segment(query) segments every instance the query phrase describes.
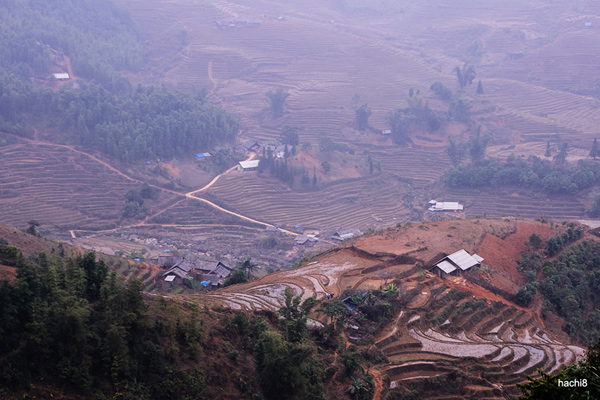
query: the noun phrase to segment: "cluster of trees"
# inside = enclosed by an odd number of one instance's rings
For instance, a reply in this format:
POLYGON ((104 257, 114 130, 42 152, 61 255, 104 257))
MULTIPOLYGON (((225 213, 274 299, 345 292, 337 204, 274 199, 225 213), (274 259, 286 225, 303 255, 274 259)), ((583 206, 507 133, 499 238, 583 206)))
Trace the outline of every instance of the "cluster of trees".
POLYGON ((169 399, 175 397, 185 399, 201 399, 205 384, 205 375, 198 368, 182 369, 178 363, 184 359, 193 360, 198 358, 202 342, 202 323, 195 310, 186 322, 155 318, 150 319, 142 295, 142 283, 135 279, 124 285, 102 260, 98 261, 94 252, 72 259, 65 259, 54 253, 41 253, 31 261, 26 261, 19 251, 11 253, 17 269, 17 280, 13 283, 3 281, 0 285, 0 376, 0 396, 14 390, 28 390, 31 382, 43 379, 50 385, 54 384, 90 397, 101 399, 119 394, 121 398, 169 399))
POLYGON ((221 143, 233 141, 238 130, 238 119, 218 107, 203 103, 202 99, 188 94, 163 87, 139 87, 129 96, 119 96, 111 95, 98 87, 79 91, 78 96, 59 103, 62 118, 61 126, 75 132, 75 140, 84 146, 96 148, 124 162, 133 162, 150 158, 168 158, 189 154, 191 150, 211 148, 221 143))
POLYGON ((251 257, 246 257, 243 259, 237 260, 235 267, 231 274, 227 278, 224 283, 224 287, 240 283, 245 283, 250 281, 252 277, 252 273, 258 268, 258 265, 251 260, 251 257))
POLYGON ((355 109, 355 120, 357 128, 361 131, 365 130, 369 127, 368 120, 371 115, 372 110, 366 103, 355 109))
POLYGON ((140 68, 142 61, 142 49, 129 15, 115 7, 111 2, 53 1, 47 2, 10 0, 0 4, 0 40, 11 45, 0 48, 0 130, 26 136, 31 134, 31 121, 41 122, 46 126, 54 126, 68 135, 61 140, 99 150, 126 163, 152 158, 170 158, 209 148, 234 139, 238 129, 238 120, 218 107, 205 104, 202 95, 194 96, 164 87, 132 87, 129 81, 119 75, 118 70, 140 68), (58 92, 37 87, 30 79, 30 70, 43 71, 49 63, 50 47, 70 56, 76 74, 87 79, 87 84, 80 81, 78 89, 64 87, 58 92))
MULTIPOLYGON (((557 193, 570 194, 592 186, 600 182, 600 165, 591 161, 581 160, 572 168, 567 168, 563 165, 540 159, 539 157, 531 156, 526 160, 518 159, 511 155, 505 163, 495 160, 487 160, 471 165, 454 167, 447 173, 444 179, 446 185, 453 187, 472 187, 503 186, 512 185, 540 189, 550 193, 557 193)), ((448 149, 460 147, 451 143, 448 149)))
POLYGON ((529 249, 529 251, 521 253, 521 258, 518 262, 517 270, 523 275, 526 284, 520 288, 516 296, 517 302, 523 306, 529 306, 534 297, 537 292, 538 285, 536 281, 538 274, 546 264, 543 263, 541 251, 543 249, 546 256, 551 257, 555 255, 567 245, 581 238, 584 232, 582 228, 570 225, 565 232, 558 234, 547 239, 545 245, 540 236, 534 233, 525 244, 529 249))
POLYGON ((275 91, 270 90, 266 94, 267 100, 269 104, 272 118, 275 119, 279 118, 283 116, 284 110, 285 101, 289 94, 280 87, 275 91))
MULTIPOLYGON (((440 82, 436 81, 430 86, 430 90, 439 98, 449 103, 449 108, 447 113, 441 114, 429 108, 428 103, 423 104, 422 100, 419 96, 419 90, 415 95, 414 90, 410 88, 408 100, 409 108, 398 109, 390 113, 387 118, 388 123, 391 128, 393 141, 398 144, 403 145, 410 142, 410 130, 414 127, 418 127, 429 132, 435 132, 442 128, 447 121, 453 120, 464 123, 471 123, 470 111, 471 105, 469 101, 461 97, 460 93, 455 95, 453 91, 440 82)), ((457 74, 458 81, 461 92, 465 85, 471 84, 475 76, 475 73, 472 66, 466 66, 462 68, 456 67, 455 71, 457 74)), ((483 93, 483 88, 480 81, 477 90, 479 95, 483 93)), ((359 114, 357 109, 357 125, 359 114)))
POLYGON ((51 49, 70 57, 74 73, 79 76, 92 80, 108 89, 117 91, 123 87, 124 81, 116 71, 123 70, 137 71, 143 64, 143 48, 132 20, 127 12, 118 8, 110 1, 93 2, 72 0, 58 1, 27 1, 7 0, 0 3, 0 41, 11 45, 0 48, 0 67, 9 71, 22 78, 29 78, 31 69, 37 74, 48 73, 51 62, 51 49))
POLYGON ((468 141, 465 141, 462 136, 457 137, 455 136, 448 138, 448 146, 446 151, 454 166, 460 165, 466 157, 467 152, 473 164, 480 164, 485 158, 485 154, 490 137, 487 134, 481 135, 481 126, 479 126, 475 135, 471 135, 468 141))
POLYGON ((587 343, 595 343, 600 337, 600 277, 600 244, 591 240, 586 240, 573 246, 560 254, 556 260, 543 263, 543 277, 539 284, 539 290, 545 296, 544 309, 553 311, 563 318, 566 322, 564 330, 574 338, 578 338, 587 343))
POLYGON ((294 174, 295 176, 294 169, 288 165, 287 157, 286 155, 281 162, 279 158, 275 158, 271 151, 268 152, 263 152, 263 155, 259 157, 260 163, 259 162, 258 172, 261 173, 268 169, 271 175, 276 177, 282 181, 287 183, 291 186, 293 186, 295 179, 294 174))
POLYGON ((555 255, 567 245, 577 240, 582 237, 583 233, 583 228, 579 227, 575 227, 572 225, 564 232, 551 237, 546 240, 545 251, 547 256, 551 257, 555 255))
POLYGON ((413 95, 408 98, 409 108, 398 109, 388 114, 387 121, 391 129, 392 139, 396 144, 404 145, 410 142, 410 130, 415 126, 430 132, 437 132, 446 122, 445 118, 429 107, 427 102, 423 103, 421 98, 417 95, 413 95))
POLYGON ((125 205, 121 213, 123 217, 130 218, 135 217, 141 214, 145 214, 147 210, 144 206, 144 199, 156 199, 158 196, 158 190, 153 188, 146 183, 144 183, 140 190, 130 189, 125 195, 125 205))
POLYGON ((195 149, 207 149, 222 143, 233 141, 238 130, 238 119, 216 106, 204 103, 202 98, 164 87, 139 87, 130 94, 115 95, 101 87, 84 85, 78 90, 64 88, 57 92, 36 87, 30 83, 18 80, 14 75, 2 74, 0 78, 0 104, 7 107, 0 107, 0 127, 10 132, 23 135, 28 135, 26 116, 33 114, 69 133, 68 141, 101 151, 126 163, 153 158, 169 158, 188 154, 195 149))

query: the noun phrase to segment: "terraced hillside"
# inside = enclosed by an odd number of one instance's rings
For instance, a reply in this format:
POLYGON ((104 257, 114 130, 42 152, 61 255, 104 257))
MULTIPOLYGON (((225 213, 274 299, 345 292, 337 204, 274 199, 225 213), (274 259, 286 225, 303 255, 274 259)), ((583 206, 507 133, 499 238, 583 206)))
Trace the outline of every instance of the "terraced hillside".
POLYGON ((329 231, 341 228, 364 228, 378 226, 381 221, 388 223, 395 221, 402 221, 408 212, 402 204, 402 197, 407 191, 396 179, 384 176, 345 180, 319 186, 318 190, 310 191, 293 191, 286 185, 272 178, 258 175, 254 172, 236 172, 225 177, 211 187, 208 193, 222 201, 226 207, 246 215, 250 215, 272 224, 294 226, 298 224, 329 231))
MULTIPOLYGON (((553 333, 557 326, 546 326, 547 321, 540 320, 538 306, 523 308, 463 278, 451 277, 444 280, 419 267, 450 247, 439 238, 453 232, 454 248, 463 247, 489 258, 488 269, 516 273, 516 265, 508 260, 524 248, 524 237, 535 231, 545 238, 553 231, 542 223, 489 220, 436 223, 388 230, 378 235, 362 238, 352 244, 320 255, 297 269, 274 273, 250 283, 232 286, 199 297, 200 301, 227 306, 235 310, 277 310, 284 305, 284 292, 287 286, 304 299, 311 297, 326 303, 328 293, 338 298, 357 291, 381 288, 391 281, 397 282, 399 295, 405 301, 401 311, 388 319, 388 324, 373 335, 363 328, 347 324, 344 331, 349 341, 359 346, 374 341, 377 348, 387 357, 388 363, 377 367, 388 376, 384 381, 391 391, 414 392, 424 399, 458 399, 467 397, 487 399, 499 399, 520 394, 516 384, 525 381, 525 374, 536 375, 536 369, 554 373, 564 365, 580 361, 584 353, 583 348, 568 342, 553 333), (477 247, 482 240, 476 238, 474 244, 468 234, 477 236, 496 235, 500 243, 487 242, 484 248, 477 247)), ((328 320, 318 312, 314 317, 324 323, 328 320)))
MULTIPOLYGON (((396 176, 420 194, 455 197, 455 192, 441 188, 437 181, 451 167, 444 148, 449 134, 468 134, 466 125, 449 126, 437 135, 413 131, 413 145, 402 149, 372 132, 362 135, 353 129, 355 94, 373 109, 369 124, 376 130, 388 127, 387 114, 398 106, 405 107, 408 90, 413 87, 432 108, 446 112, 448 105, 434 98, 428 87, 437 80, 454 89, 456 80, 454 66, 472 63, 483 82, 484 94, 476 97, 474 84, 461 93, 473 103, 472 117, 492 134, 492 146, 507 146, 522 155, 541 155, 538 148, 550 140, 555 148, 558 135, 570 145, 571 162, 586 156, 598 124, 599 100, 565 91, 589 88, 598 75, 593 67, 596 25, 584 26, 600 14, 597 4, 580 1, 576 7, 539 1, 522 3, 494 0, 478 7, 466 1, 429 1, 384 5, 379 3, 303 1, 285 5, 261 0, 237 0, 210 2, 120 0, 129 9, 147 41, 149 71, 135 79, 150 82, 162 82, 184 88, 208 88, 210 98, 241 117, 242 141, 251 138, 262 140, 277 139, 284 125, 300 127, 300 141, 316 145, 324 134, 360 153, 366 149, 381 164, 384 171, 396 176), (278 87, 289 91, 283 117, 274 121, 269 114, 265 93, 278 87)), ((333 205, 310 208, 303 193, 289 194, 275 183, 261 188, 259 193, 243 176, 238 183, 243 189, 234 194, 232 181, 216 187, 211 193, 233 208, 276 223, 338 225, 329 212, 339 213, 333 205), (299 204, 306 208, 304 212, 295 211, 299 204)), ((466 215, 523 216, 536 217, 543 214, 561 219, 584 217, 584 207, 578 200, 544 199, 541 212, 537 196, 522 196, 514 203, 511 195, 481 196, 465 191, 464 201, 474 200, 466 215)), ((403 213, 386 205, 386 197, 399 197, 395 186, 382 181, 370 206, 352 209, 351 223, 366 229, 372 213, 383 219, 403 213)), ((342 182, 331 186, 336 196, 347 184, 342 182)), ((347 177, 357 176, 350 165, 347 177)), ((505 158, 510 151, 497 154, 505 158)))
MULTIPOLYGON (((136 181, 101 163, 85 154, 66 147, 28 143, 0 147, 0 156, 3 161, 0 167, 0 218, 4 223, 16 226, 26 226, 28 220, 38 220, 45 229, 58 230, 62 231, 77 228, 92 229, 113 228, 120 219, 120 214, 125 202, 124 194, 130 189, 139 189, 141 182, 136 181)), ((171 200, 172 196, 164 192, 153 206, 160 207, 171 200)))
POLYGON ((573 220, 580 219, 585 213, 585 204, 579 199, 571 195, 550 195, 537 191, 515 188, 508 188, 481 190, 468 188, 448 189, 443 192, 444 201, 459 201, 465 205, 465 214, 469 217, 483 216, 500 217, 519 216, 525 218, 536 218, 541 216, 558 220, 573 220))

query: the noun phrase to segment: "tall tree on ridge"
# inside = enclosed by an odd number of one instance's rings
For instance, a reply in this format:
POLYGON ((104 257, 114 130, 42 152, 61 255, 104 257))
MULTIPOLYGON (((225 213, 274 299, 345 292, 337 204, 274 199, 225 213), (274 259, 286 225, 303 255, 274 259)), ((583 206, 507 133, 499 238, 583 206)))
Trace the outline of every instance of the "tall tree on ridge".
POLYGON ((594 158, 595 161, 596 157, 600 155, 600 151, 598 147, 598 145, 597 138, 594 138, 594 139, 591 151, 590 151, 589 155, 594 158))

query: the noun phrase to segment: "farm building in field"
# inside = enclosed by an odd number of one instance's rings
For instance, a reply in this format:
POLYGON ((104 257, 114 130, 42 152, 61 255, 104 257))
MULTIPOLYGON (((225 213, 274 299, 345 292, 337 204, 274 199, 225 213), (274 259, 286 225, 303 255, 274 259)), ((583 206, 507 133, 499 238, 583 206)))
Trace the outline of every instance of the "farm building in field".
POLYGON ((295 243, 299 245, 311 245, 318 241, 318 240, 315 235, 309 234, 305 235, 300 235, 295 237, 295 243))
POLYGON ((444 257, 433 265, 430 270, 441 278, 445 278, 449 275, 458 276, 462 276, 464 272, 469 270, 475 266, 479 266, 483 260, 483 258, 476 254, 470 255, 463 249, 444 257))
POLYGON ((253 160, 249 161, 240 161, 238 164, 238 170, 241 171, 247 172, 248 171, 254 171, 258 169, 258 166, 260 162, 260 160, 253 160))
POLYGON ((346 230, 339 230, 334 233, 335 234, 331 236, 332 239, 341 241, 348 240, 354 237, 356 237, 362 235, 361 231, 357 229, 348 229, 346 230))
POLYGON ((53 75, 52 75, 54 79, 63 81, 65 80, 69 80, 70 78, 69 74, 67 73, 53 73, 53 75))
POLYGON ((439 202, 435 200, 431 200, 429 203, 430 206, 428 210, 431 211, 443 211, 456 212, 463 211, 464 207, 463 205, 457 202, 439 202))
POLYGON ((247 151, 251 151, 255 152, 256 151, 261 147, 258 141, 254 140, 249 140, 241 144, 241 146, 247 151))
POLYGON ((382 130, 381 132, 383 136, 391 136, 391 132, 392 134, 391 130, 387 129, 388 130, 382 130))

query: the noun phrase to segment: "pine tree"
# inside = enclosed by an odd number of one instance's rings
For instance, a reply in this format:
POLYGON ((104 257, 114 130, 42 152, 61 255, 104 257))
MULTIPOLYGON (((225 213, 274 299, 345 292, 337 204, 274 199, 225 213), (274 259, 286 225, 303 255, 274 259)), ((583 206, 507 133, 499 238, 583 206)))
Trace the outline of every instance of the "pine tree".
POLYGON ((547 142, 546 152, 545 153, 545 157, 550 157, 551 155, 550 144, 551 143, 547 142))
POLYGON ((312 182, 314 187, 315 186, 317 185, 316 168, 315 167, 313 174, 313 180, 312 182))
POLYGON ((598 146, 597 138, 595 138, 593 143, 592 148, 589 155, 595 159, 596 159, 597 156, 600 156, 600 152, 598 146))
POLYGON ((478 85, 476 91, 476 92, 478 95, 482 95, 484 92, 482 85, 481 79, 480 81, 479 79, 478 85))

